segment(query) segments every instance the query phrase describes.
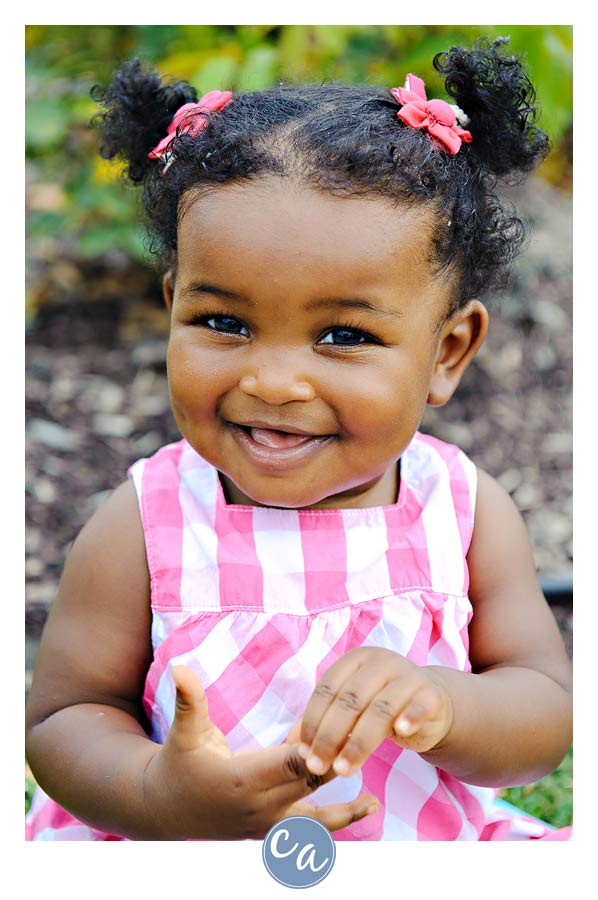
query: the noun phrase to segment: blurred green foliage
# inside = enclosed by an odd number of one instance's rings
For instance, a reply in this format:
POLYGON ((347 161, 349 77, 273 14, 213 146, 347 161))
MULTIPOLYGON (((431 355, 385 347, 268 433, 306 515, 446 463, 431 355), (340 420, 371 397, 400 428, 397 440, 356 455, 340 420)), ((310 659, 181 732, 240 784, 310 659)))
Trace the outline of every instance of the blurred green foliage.
POLYGON ((137 260, 145 260, 144 234, 136 209, 136 193, 121 186, 119 166, 99 159, 97 135, 87 126, 96 109, 89 95, 94 83, 107 83, 120 60, 138 55, 154 64, 162 74, 190 80, 200 94, 216 88, 237 90, 260 89, 278 81, 329 80, 375 83, 390 86, 402 85, 405 75, 412 70, 426 81, 430 96, 442 96, 442 87, 431 64, 434 54, 458 43, 468 46, 480 35, 510 35, 512 52, 526 54, 528 68, 540 102, 542 126, 552 137, 555 150, 546 165, 545 176, 562 182, 564 140, 570 130, 572 114, 572 27, 564 25, 459 26, 343 25, 34 25, 26 27, 26 146, 28 166, 28 239, 57 240, 89 258, 117 249, 137 260))
POLYGON ((504 789, 500 791, 500 796, 525 812, 557 827, 564 827, 572 824, 573 816, 573 748, 570 748, 567 755, 554 772, 532 784, 513 788, 504 789))

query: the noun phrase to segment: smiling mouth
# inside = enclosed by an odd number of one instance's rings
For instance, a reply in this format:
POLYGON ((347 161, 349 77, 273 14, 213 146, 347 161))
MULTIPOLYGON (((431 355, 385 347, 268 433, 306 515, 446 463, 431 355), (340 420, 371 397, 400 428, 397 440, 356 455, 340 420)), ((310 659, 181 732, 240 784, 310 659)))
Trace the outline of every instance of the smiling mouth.
POLYGON ((228 423, 238 443, 254 462, 264 467, 274 469, 283 469, 302 462, 332 439, 334 435, 314 435, 297 431, 293 432, 254 426, 245 426, 232 423, 228 423))
POLYGON ((260 427, 238 426, 243 428, 253 441, 263 446, 273 449, 286 449, 302 445, 306 442, 313 439, 316 436, 307 434, 289 432, 277 429, 273 429, 260 427))

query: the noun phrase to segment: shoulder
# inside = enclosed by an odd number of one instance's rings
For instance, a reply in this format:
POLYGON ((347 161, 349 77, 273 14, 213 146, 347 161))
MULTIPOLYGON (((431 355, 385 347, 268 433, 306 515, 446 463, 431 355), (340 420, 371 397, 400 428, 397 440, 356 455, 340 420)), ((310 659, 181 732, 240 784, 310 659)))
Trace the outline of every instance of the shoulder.
POLYGON ((479 557, 483 558, 491 552, 495 554, 507 551, 512 561, 531 558, 531 549, 525 524, 520 513, 511 497, 496 479, 478 467, 477 469, 474 526, 470 555, 473 561, 479 557))
POLYGON ((91 568, 100 568, 109 558, 113 567, 128 559, 127 570, 131 570, 131 563, 136 562, 140 565, 145 558, 143 530, 139 509, 137 493, 132 479, 128 479, 113 491, 80 531, 71 548, 67 557, 67 565, 71 565, 75 562, 83 562, 91 568))
POLYGON ((569 666, 563 643, 555 620, 539 585, 532 549, 524 521, 514 502, 498 482, 483 470, 478 469, 478 483, 476 499, 474 531, 467 559, 470 576, 470 598, 475 612, 470 626, 471 658, 474 671, 505 664, 522 665, 542 671, 563 683, 567 683, 569 666))
POLYGON ((149 579, 143 532, 135 489, 130 480, 116 488, 79 533, 68 553, 57 594, 51 608, 41 641, 29 703, 30 715, 48 715, 57 709, 79 702, 106 702, 132 710, 137 708, 145 674, 151 657, 151 612, 149 579))
POLYGON ((499 586, 506 588, 515 596, 519 596, 522 592, 543 598, 537 577, 532 547, 524 520, 515 503, 504 488, 484 470, 478 469, 474 527, 468 558, 472 587, 481 595, 489 594, 499 586))

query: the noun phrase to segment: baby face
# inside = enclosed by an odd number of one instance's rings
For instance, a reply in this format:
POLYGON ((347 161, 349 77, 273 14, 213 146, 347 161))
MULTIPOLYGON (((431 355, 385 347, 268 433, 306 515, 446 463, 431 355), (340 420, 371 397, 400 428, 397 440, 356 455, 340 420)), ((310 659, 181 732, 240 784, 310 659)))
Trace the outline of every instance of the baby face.
POLYGON ((362 507, 396 502, 397 462, 420 424, 441 346, 442 330, 437 327, 450 302, 448 285, 432 275, 430 260, 431 216, 421 208, 394 207, 378 199, 338 198, 272 176, 254 181, 223 186, 187 199, 179 226, 177 271, 172 289, 165 281, 165 297, 172 310, 168 368, 172 407, 179 429, 194 449, 219 470, 228 502, 293 508, 362 507))

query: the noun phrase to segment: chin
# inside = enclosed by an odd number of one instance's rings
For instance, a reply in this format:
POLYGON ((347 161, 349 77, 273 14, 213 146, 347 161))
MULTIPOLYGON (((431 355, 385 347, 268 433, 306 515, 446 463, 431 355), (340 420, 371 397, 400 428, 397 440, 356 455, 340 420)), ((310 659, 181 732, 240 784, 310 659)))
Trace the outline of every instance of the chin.
POLYGON ((259 487, 240 484, 230 476, 220 470, 225 476, 229 483, 229 489, 224 484, 226 496, 231 495, 230 503, 244 505, 250 503, 266 507, 285 509, 299 509, 313 506, 325 500, 328 495, 323 496, 319 493, 308 491, 299 492, 290 485, 281 483, 259 487), (231 484, 247 498, 236 499, 235 491, 230 489, 231 484))
POLYGON ((286 494, 281 497, 281 492, 256 492, 255 495, 244 492, 251 501, 261 506, 274 508, 287 509, 300 509, 310 507, 319 503, 324 499, 318 495, 303 496, 291 495, 286 494))

